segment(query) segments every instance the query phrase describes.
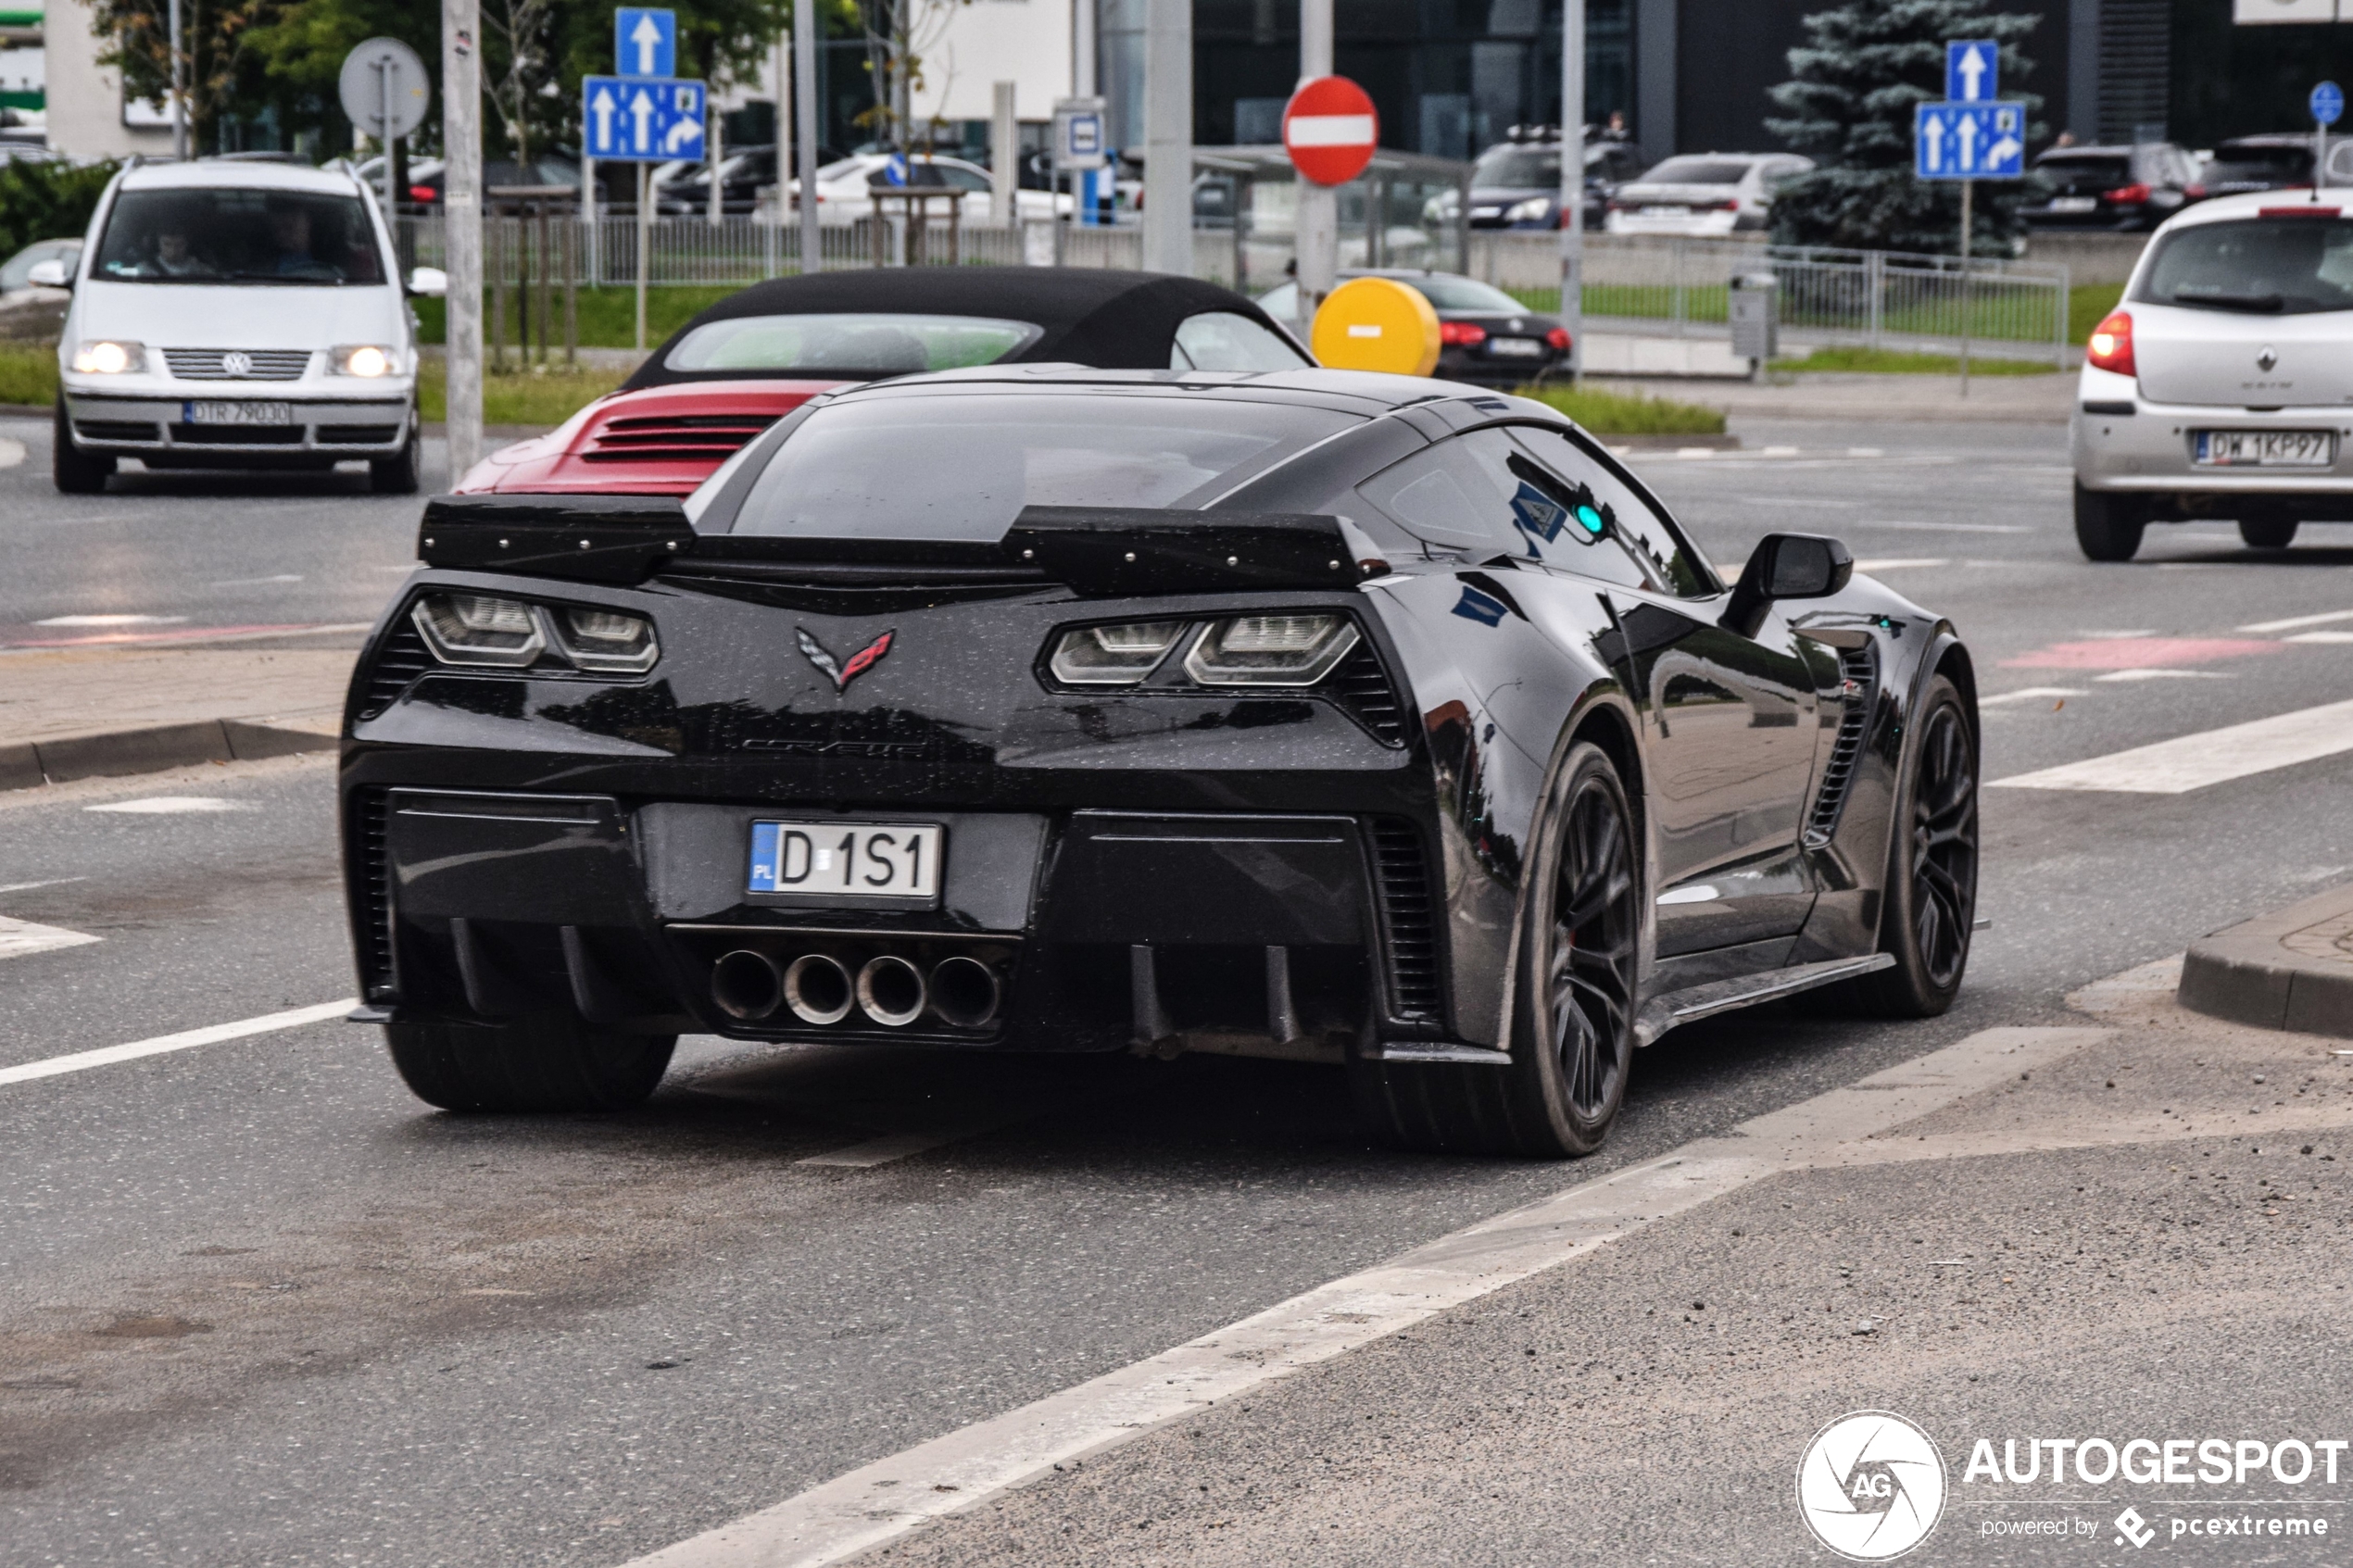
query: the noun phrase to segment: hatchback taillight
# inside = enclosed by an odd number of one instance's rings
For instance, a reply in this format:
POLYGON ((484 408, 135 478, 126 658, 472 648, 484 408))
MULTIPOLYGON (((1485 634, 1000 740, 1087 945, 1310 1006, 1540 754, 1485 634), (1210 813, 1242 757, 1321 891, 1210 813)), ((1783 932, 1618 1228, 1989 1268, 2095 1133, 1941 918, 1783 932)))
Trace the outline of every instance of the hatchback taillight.
POLYGON ((2151 194, 2151 187, 2144 182, 2136 182, 2104 192, 2104 199, 2113 204, 2121 205, 2144 204, 2149 200, 2151 194))
POLYGON ((2125 375, 2136 375, 2132 332, 2133 324, 2129 313, 2120 309, 2111 313, 2097 325, 2087 341, 2087 361, 2096 369, 2125 375))

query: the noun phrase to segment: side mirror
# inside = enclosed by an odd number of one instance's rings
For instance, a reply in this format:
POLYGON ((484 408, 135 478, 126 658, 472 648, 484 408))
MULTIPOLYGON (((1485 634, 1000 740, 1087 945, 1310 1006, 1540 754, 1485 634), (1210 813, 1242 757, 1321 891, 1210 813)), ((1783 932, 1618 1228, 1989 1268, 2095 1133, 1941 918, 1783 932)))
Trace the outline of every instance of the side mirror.
POLYGON ((51 257, 34 263, 27 272, 28 285, 69 289, 72 288, 72 272, 69 263, 62 258, 51 257))
POLYGON ((1761 624, 1766 608, 1774 601, 1825 597, 1841 592, 1851 580, 1855 561, 1846 546, 1837 539, 1809 534, 1769 534, 1760 541, 1747 562, 1728 604, 1721 624, 1743 636, 1753 636, 1761 624))
POLYGON ((447 290, 447 272, 442 269, 420 266, 412 270, 408 283, 408 293, 413 295, 445 297, 447 290))

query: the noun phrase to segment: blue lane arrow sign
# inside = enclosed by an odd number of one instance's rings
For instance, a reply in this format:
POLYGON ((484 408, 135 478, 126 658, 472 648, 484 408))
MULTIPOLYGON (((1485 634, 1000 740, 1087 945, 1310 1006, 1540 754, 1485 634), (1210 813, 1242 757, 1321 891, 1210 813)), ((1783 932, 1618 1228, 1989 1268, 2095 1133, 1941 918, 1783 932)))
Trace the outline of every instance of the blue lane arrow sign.
POLYGON ((601 160, 659 162, 677 158, 695 159, 703 157, 707 99, 704 83, 698 81, 652 80, 593 75, 583 79, 583 120, 589 156, 601 160))
POLYGON ((2309 108, 2312 119, 2322 127, 2333 125, 2342 117, 2345 102, 2342 91, 2334 82, 2322 81, 2312 89, 2308 101, 2309 108))
POLYGON ((2022 178, 2026 118, 2023 105, 2014 100, 1982 103, 1921 103, 1915 107, 1915 175, 1921 180, 2014 180, 2022 178))
POLYGON ((1998 42, 1992 40, 1948 41, 1945 79, 1945 98, 1952 102, 1976 103, 1993 99, 1998 95, 1998 42))
POLYGON ((619 7, 615 13, 615 59, 617 74, 624 78, 662 79, 673 76, 676 57, 676 21, 674 10, 661 8, 619 7))

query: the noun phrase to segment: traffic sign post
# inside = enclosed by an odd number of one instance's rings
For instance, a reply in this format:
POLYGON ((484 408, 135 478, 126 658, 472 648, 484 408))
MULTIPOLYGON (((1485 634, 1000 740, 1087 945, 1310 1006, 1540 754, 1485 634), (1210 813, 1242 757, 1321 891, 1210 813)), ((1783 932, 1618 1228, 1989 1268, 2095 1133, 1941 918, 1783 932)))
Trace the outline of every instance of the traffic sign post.
MULTIPOLYGON (((2027 120, 2024 103, 1990 99, 1920 103, 1915 107, 1915 175, 1924 181, 1958 181, 1961 185, 1960 245, 1960 395, 1968 394, 1970 337, 1970 258, 1973 220, 1973 187, 1976 180, 2022 180, 2027 120)), ((1990 42, 1963 42, 1948 45, 1947 89, 1991 93, 1995 87, 1997 52, 1990 42)))
MULTIPOLYGON (((1059 194, 1067 182, 1073 203, 1070 222, 1078 222, 1088 203, 1080 202, 1083 176, 1104 167, 1108 159, 1105 126, 1106 103, 1099 96, 1059 98, 1053 105, 1051 164, 1054 191, 1059 194)), ((1058 214, 1053 229, 1055 239, 1055 265, 1062 265, 1063 224, 1058 214)))
POLYGON ((1378 117, 1370 97, 1353 81, 1326 72, 1308 76, 1292 94, 1282 119, 1282 140, 1299 179, 1295 240, 1299 319, 1302 327, 1312 326, 1319 307, 1337 282, 1338 250, 1336 187, 1353 181, 1368 167, 1378 140, 1378 117))
POLYGON ((1947 45, 1945 98, 1950 103, 1979 103, 1998 97, 1998 71, 1999 44, 1993 40, 1950 41, 1947 45))
POLYGON ((664 8, 619 7, 615 12, 615 64, 618 76, 638 79, 665 79, 674 76, 676 55, 676 20, 674 11, 664 8))
POLYGON ((2308 109, 2316 124, 2312 189, 2315 201, 2326 177, 2327 130, 2342 117, 2345 102, 2342 91, 2333 81, 2322 81, 2313 88, 2308 97, 2308 109))
POLYGON ((347 54, 339 72, 339 99, 352 125, 375 138, 384 153, 384 214, 388 227, 395 220, 396 140, 413 133, 422 123, 428 107, 429 84, 422 60, 409 45, 396 39, 375 38, 357 45, 347 54))
MULTIPOLYGON (((582 122, 587 157, 597 159, 637 164, 636 347, 646 347, 648 268, 651 233, 650 165, 673 159, 697 159, 705 154, 708 97, 703 82, 616 76, 584 77, 582 122)), ((667 17, 669 12, 634 12, 638 18, 667 17)))

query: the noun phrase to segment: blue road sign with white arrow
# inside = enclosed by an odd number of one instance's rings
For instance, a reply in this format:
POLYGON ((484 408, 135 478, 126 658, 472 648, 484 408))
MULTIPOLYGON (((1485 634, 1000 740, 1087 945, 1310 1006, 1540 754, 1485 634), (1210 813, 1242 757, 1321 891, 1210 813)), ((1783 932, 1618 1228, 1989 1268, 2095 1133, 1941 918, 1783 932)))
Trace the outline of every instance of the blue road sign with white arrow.
POLYGON ((593 76, 583 79, 583 115, 588 155, 599 160, 651 162, 705 157, 706 90, 703 82, 593 76))
POLYGON ((622 7, 615 11, 615 71, 623 78, 665 79, 673 76, 676 57, 676 20, 673 9, 622 7))
POLYGON ((1983 103, 1919 103, 1916 108, 1915 134, 1916 177, 1925 180, 2015 180, 2022 178, 2026 117, 2024 104, 2013 100, 1983 103))
POLYGON ((1951 102, 1980 103, 1994 99, 1998 94, 1998 42, 1992 40, 1948 41, 1945 80, 1945 98, 1951 102))
POLYGON ((2345 104, 2343 92, 2334 82, 2322 81, 2312 89, 2309 97, 2308 106, 2312 119, 2322 127, 2333 125, 2342 117, 2345 104))

